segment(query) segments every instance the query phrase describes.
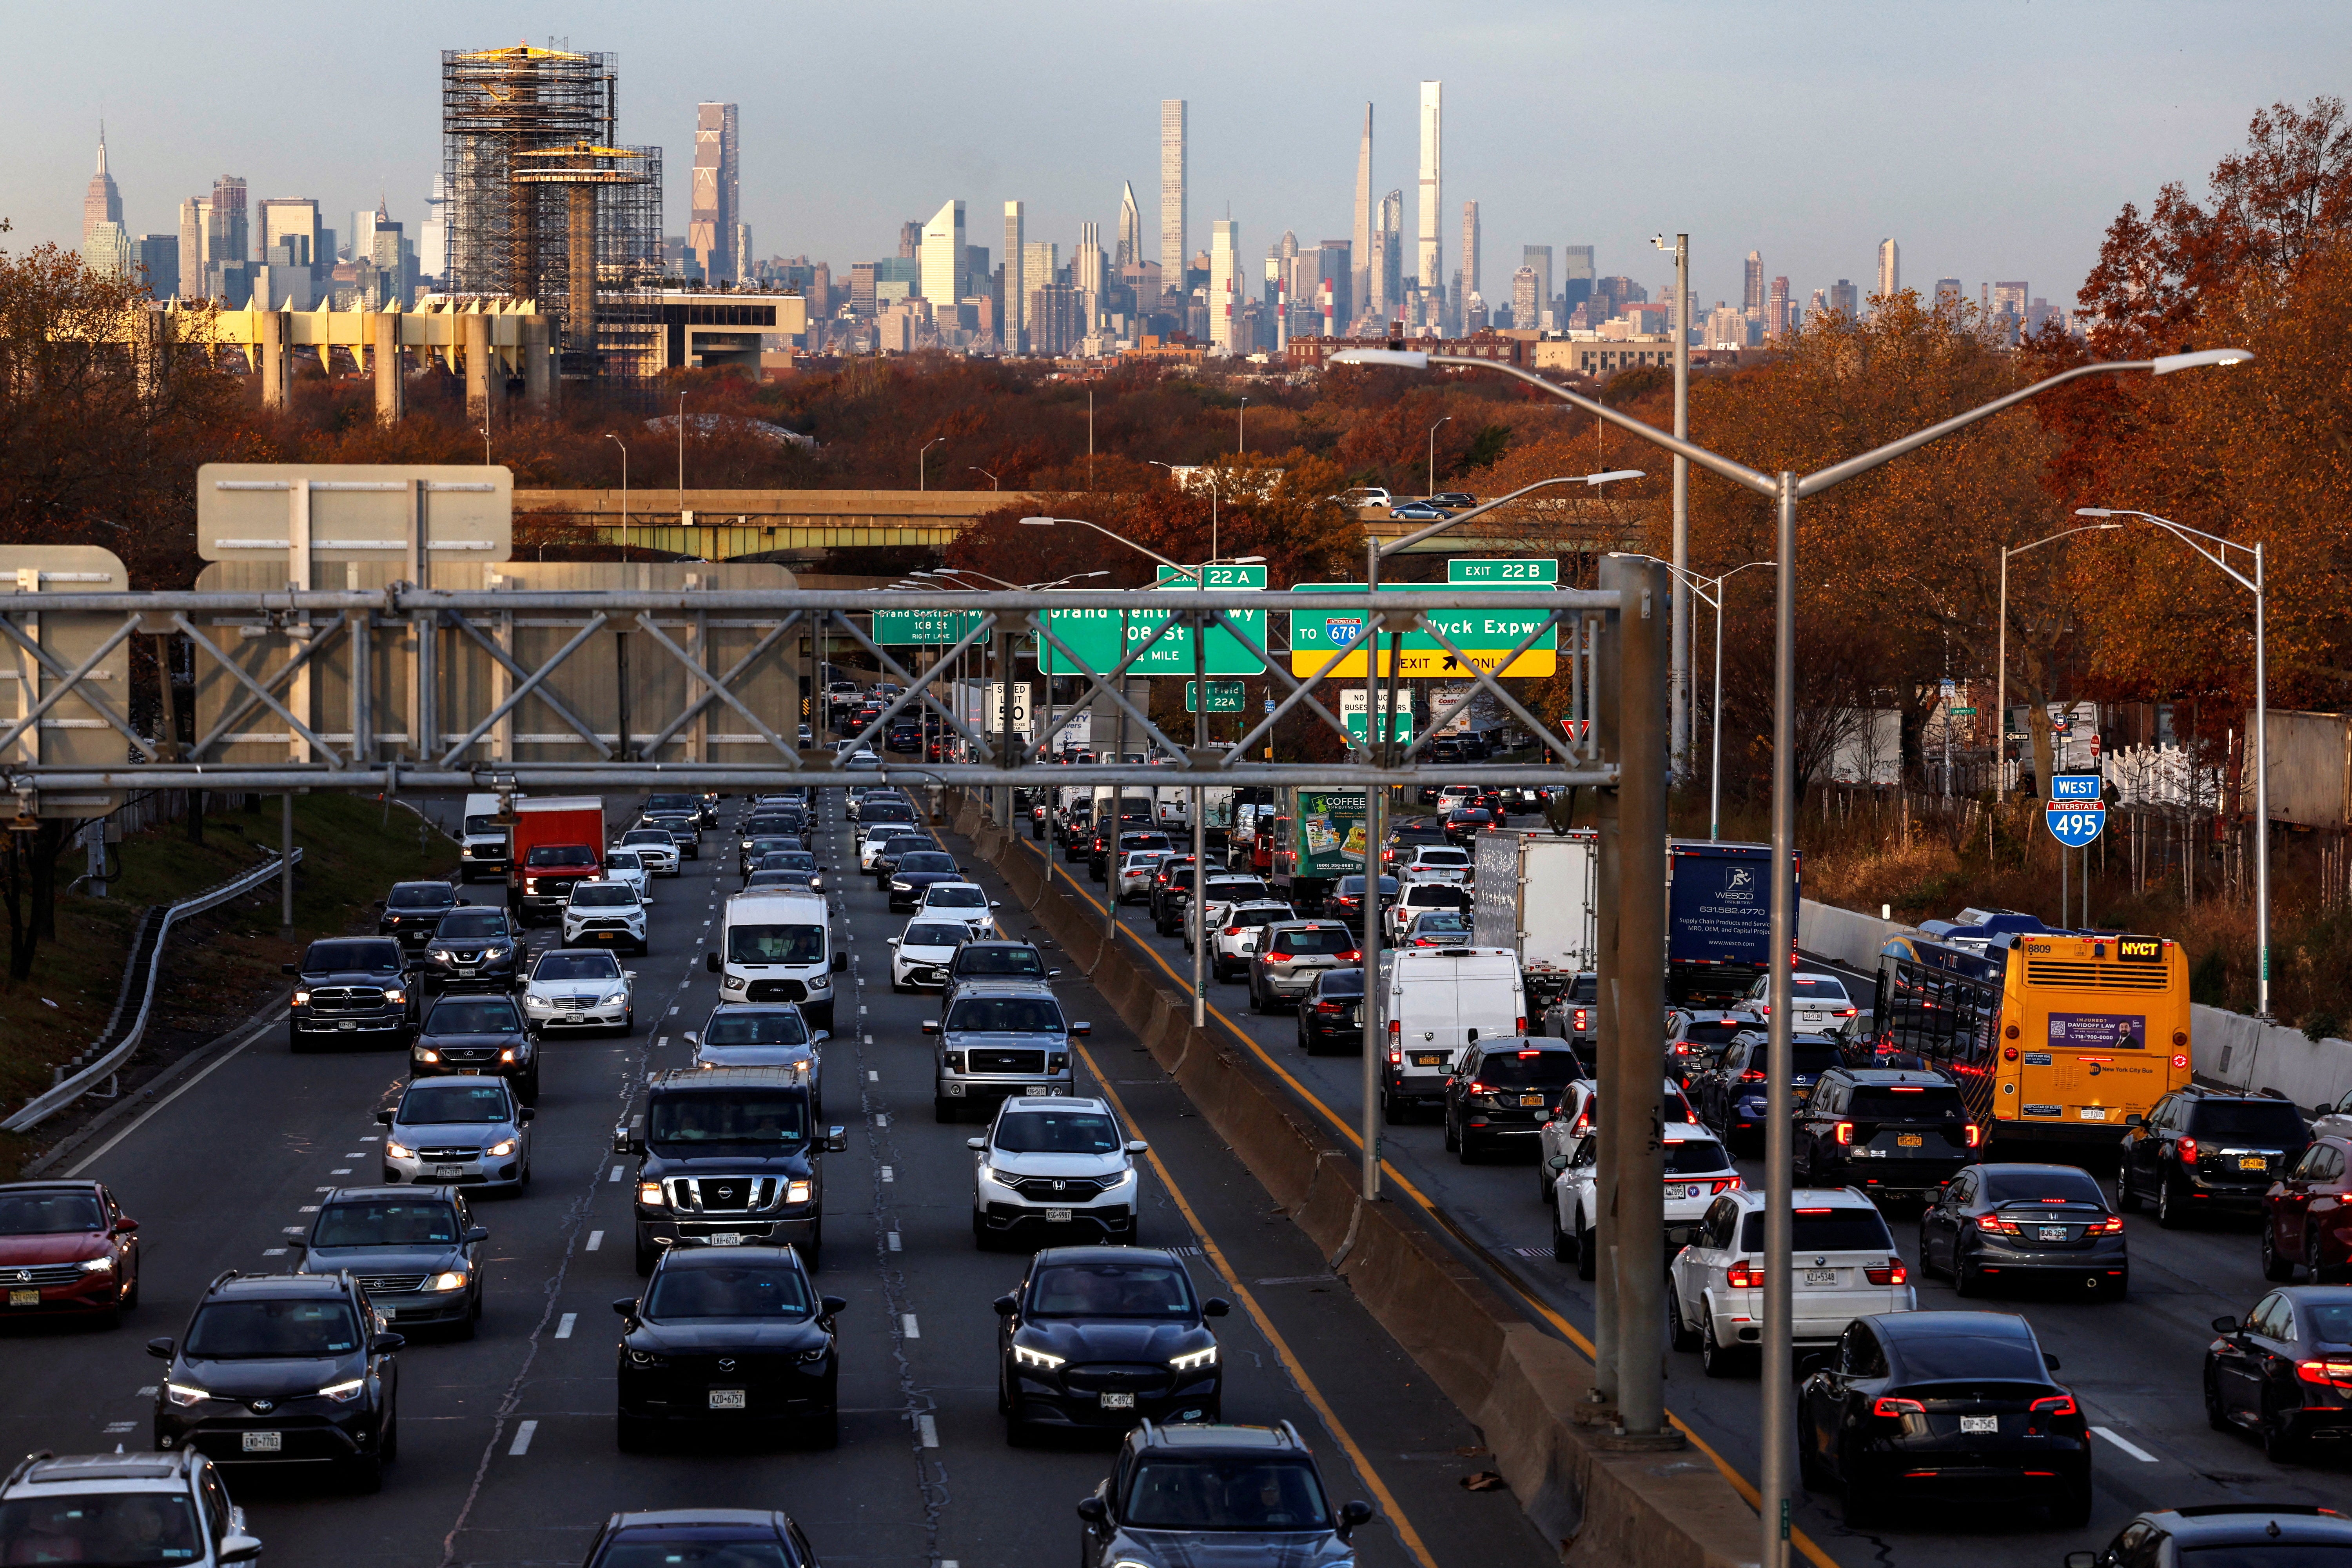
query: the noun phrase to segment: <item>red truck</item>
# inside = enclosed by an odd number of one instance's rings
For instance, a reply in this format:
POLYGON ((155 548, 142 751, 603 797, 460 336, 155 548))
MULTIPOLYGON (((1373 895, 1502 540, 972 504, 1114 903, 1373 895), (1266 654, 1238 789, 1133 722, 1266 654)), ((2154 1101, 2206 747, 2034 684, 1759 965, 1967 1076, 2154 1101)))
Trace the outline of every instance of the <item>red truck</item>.
POLYGON ((596 797, 539 797, 515 800, 508 870, 509 908, 525 922, 561 911, 574 884, 604 876, 605 837, 602 800, 596 797))

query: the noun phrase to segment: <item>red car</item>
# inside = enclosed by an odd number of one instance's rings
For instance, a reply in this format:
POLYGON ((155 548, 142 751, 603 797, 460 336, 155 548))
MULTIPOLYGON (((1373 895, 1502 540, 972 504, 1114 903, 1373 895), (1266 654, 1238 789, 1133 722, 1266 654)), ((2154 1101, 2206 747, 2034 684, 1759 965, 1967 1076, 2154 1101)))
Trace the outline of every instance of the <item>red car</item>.
POLYGON ((2274 1281, 2292 1280, 2300 1264, 2312 1283, 2324 1283, 2352 1277, 2352 1138, 2339 1135, 2315 1138, 2293 1167, 2268 1189, 2262 1201, 2261 1261, 2265 1279, 2274 1281))
POLYGON ((138 1292, 137 1223, 124 1215, 104 1184, 89 1181, 24 1182, 0 1185, 0 1289, 5 1290, 5 1316, 12 1318, 35 1314, 90 1316, 111 1327, 121 1310, 136 1306, 138 1292))

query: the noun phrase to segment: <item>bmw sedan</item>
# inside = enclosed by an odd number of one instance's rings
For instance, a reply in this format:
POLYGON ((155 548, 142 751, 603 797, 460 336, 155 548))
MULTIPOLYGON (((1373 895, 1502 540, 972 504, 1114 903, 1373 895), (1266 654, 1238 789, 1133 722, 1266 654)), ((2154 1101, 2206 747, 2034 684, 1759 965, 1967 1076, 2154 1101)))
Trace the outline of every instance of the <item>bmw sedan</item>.
POLYGON ((618 1298, 613 1307, 625 1321, 617 1352, 617 1442, 624 1451, 641 1449, 664 1432, 699 1427, 737 1439, 754 1432, 795 1436, 825 1448, 837 1441, 837 1357, 834 1324, 846 1300, 816 1295, 797 1251, 789 1247, 670 1249, 662 1255, 641 1298, 618 1298))
POLYGON ((1018 1289, 993 1303, 999 1318, 999 1407, 1013 1443, 1039 1426, 1100 1430, 1126 1428, 1141 1420, 1214 1423, 1220 1419, 1222 1387, 1219 1347, 1208 1321, 1230 1311, 1223 1299, 1198 1299, 1181 1258, 1158 1248, 1075 1247, 1038 1250, 1018 1289))

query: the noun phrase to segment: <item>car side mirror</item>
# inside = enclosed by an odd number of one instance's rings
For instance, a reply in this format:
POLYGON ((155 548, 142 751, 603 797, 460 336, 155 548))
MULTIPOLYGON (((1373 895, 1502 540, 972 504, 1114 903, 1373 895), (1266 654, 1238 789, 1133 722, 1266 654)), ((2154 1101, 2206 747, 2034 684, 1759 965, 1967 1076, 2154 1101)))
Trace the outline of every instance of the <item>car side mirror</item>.
POLYGON ((1131 1155, 1147 1153, 1150 1147, 1148 1142, 1140 1140, 1130 1140, 1126 1144, 1126 1152, 1131 1155))
POLYGON ((832 973, 845 973, 848 965, 847 952, 841 951, 836 951, 832 955, 831 969, 832 973))
POLYGON ((1078 1037, 1091 1036, 1091 1023, 1082 1021, 1070 1024, 1067 1033, 1072 1037, 1078 1037))
POLYGON ((1046 970, 1046 977, 1049 979, 1058 977, 1062 972, 1059 968, 1046 970))
POLYGON ((839 1296, 828 1295, 820 1298, 820 1318, 830 1320, 845 1310, 849 1304, 847 1299, 839 1296))
POLYGON ((824 1142, 824 1151, 828 1152, 845 1152, 846 1148, 846 1125, 835 1124, 828 1127, 824 1142))
POLYGON ((811 1035, 811 1044, 821 1044, 832 1038, 830 1032, 825 1030, 814 1030, 811 1035))
POLYGON ((387 1353, 398 1352, 405 1347, 407 1342, 405 1336, 396 1332, 382 1332, 371 1338, 371 1350, 375 1352, 387 1353))
POLYGON ((235 1532, 225 1536, 219 1543, 215 1559, 220 1565, 249 1562, 258 1558, 263 1549, 263 1542, 248 1534, 235 1532))
POLYGON ((471 1226, 462 1234, 461 1240, 464 1245, 474 1245, 487 1242, 489 1238, 489 1233, 486 1226, 471 1226))
POLYGON ((280 967, 282 973, 288 975, 299 975, 299 965, 291 963, 284 963, 280 967))
POLYGON ((374 1120, 379 1125, 392 1126, 394 1117, 394 1111, 389 1108, 377 1110, 374 1114, 374 1120))
POLYGON ((637 1298, 625 1296, 613 1300, 612 1307, 615 1314, 628 1319, 635 1316, 640 1302, 637 1298))
POLYGON ((2225 1315, 2212 1319, 2210 1324, 2214 1331, 2223 1334, 2234 1334, 2240 1331, 2240 1321, 2233 1316, 2225 1315))
POLYGON ((1218 1318, 1229 1315, 1231 1309, 1231 1303, 1223 1298, 1210 1298, 1202 1304, 1202 1317, 1207 1318, 1218 1318))
POLYGON ((2126 1129, 2139 1128, 2145 1124, 2145 1118, 2139 1113, 2134 1112, 2126 1114, 2124 1124, 2126 1129))
POLYGON ((919 1027, 922 1034, 935 1036, 940 1032, 939 1020, 933 1019, 927 1019, 920 1022, 919 1027))
POLYGON ((624 1124, 615 1128, 612 1145, 614 1152, 629 1153, 640 1152, 639 1141, 628 1125, 624 1124))
POLYGON ((992 1304, 996 1315, 1003 1317, 1011 1317, 1016 1313, 1018 1306, 1017 1297, 1012 1294, 1007 1294, 996 1298, 992 1304))
POLYGON ((121 1216, 116 1221, 113 1227, 114 1233, 119 1235, 135 1233, 139 1227, 137 1221, 127 1216, 121 1216))
POLYGON ((1092 1525, 1098 1525, 1107 1521, 1108 1516, 1106 1503, 1100 1497, 1090 1496, 1080 1500, 1076 1507, 1076 1515, 1083 1521, 1092 1525))
POLYGON ((988 907, 992 910, 998 909, 1002 907, 1002 900, 991 900, 988 907))
POLYGON ((975 1152, 984 1151, 986 1147, 986 1140, 982 1137, 976 1136, 966 1139, 966 1148, 975 1152))
POLYGON ((1565 1170, 1569 1164, 1569 1158, 1565 1155, 1553 1155, 1547 1163, 1549 1167, 1556 1172, 1565 1170))
POLYGON ((638 972, 635 970, 624 970, 623 974, 625 980, 633 982, 637 977, 638 972))
POLYGON ((386 908, 386 900, 380 899, 373 901, 373 906, 379 910, 383 910, 386 908))
POLYGON ((719 973, 721 969, 721 961, 719 953, 715 950, 705 952, 705 966, 708 973, 719 973))
POLYGON ((886 939, 886 944, 895 949, 900 945, 900 938, 893 936, 886 939))
POLYGON ((1374 1516, 1374 1511, 1370 1502, 1362 1500, 1352 1500, 1342 1506, 1337 1532, 1342 1541, 1348 1540, 1354 1530, 1371 1521, 1374 1516))

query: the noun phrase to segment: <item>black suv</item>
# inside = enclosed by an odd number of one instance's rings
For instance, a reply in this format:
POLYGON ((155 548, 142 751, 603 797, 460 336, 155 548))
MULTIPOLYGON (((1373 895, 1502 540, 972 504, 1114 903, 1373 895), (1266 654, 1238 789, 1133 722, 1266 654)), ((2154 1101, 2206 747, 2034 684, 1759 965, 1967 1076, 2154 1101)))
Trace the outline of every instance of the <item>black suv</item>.
POLYGON ((1222 1372, 1216 1337, 1208 1321, 1231 1311, 1223 1298, 1200 1299, 1179 1256, 1167 1250, 1125 1246, 1046 1247, 1036 1252, 1020 1286, 993 1303, 998 1317, 999 1406, 1006 1420, 1008 1440, 1016 1442, 1037 1426, 1098 1430, 1122 1430, 1139 1420, 1221 1421, 1222 1372))
POLYGON ((1333 1510, 1312 1453, 1289 1421, 1276 1427, 1198 1424, 1161 1425, 1146 1420, 1129 1434, 1120 1448, 1113 1473, 1076 1506, 1083 1525, 1080 1567, 1173 1568, 1207 1560, 1280 1563, 1287 1568, 1323 1568, 1354 1562, 1350 1534, 1374 1516, 1370 1504, 1357 1500, 1333 1510))
POLYGON ((1363 969, 1357 967, 1326 970, 1318 975, 1312 991, 1301 998, 1297 1007, 1297 1044, 1307 1055, 1318 1055, 1327 1050, 1360 1053, 1362 1042, 1363 969))
POLYGON ((1441 1112, 1446 1146, 1468 1164, 1491 1149, 1537 1149, 1542 1126, 1569 1085, 1585 1075, 1577 1051, 1567 1042, 1538 1036, 1481 1039, 1465 1049, 1445 1080, 1441 1112))
POLYGON ((641 1298, 623 1297, 612 1303, 625 1323, 617 1352, 617 1444, 624 1452, 640 1449, 656 1433, 701 1426, 735 1443, 748 1427, 801 1436, 823 1448, 837 1442, 837 1357, 833 1320, 847 1304, 844 1297, 817 1297, 796 1251, 788 1246, 672 1250, 662 1257, 641 1298))
POLYGON ((845 1127, 818 1130, 809 1086, 798 1068, 680 1068, 651 1077, 642 1115, 615 1128, 614 1152, 638 1154, 635 1206, 635 1265, 640 1276, 649 1275, 666 1248, 792 1245, 814 1272, 818 1266, 822 1239, 822 1192, 819 1153, 845 1148, 845 1127))
POLYGON ((525 1106, 536 1104, 540 1088, 538 1038, 528 1027, 513 999, 503 995, 477 996, 458 995, 438 999, 421 1025, 411 1048, 410 1077, 415 1079, 454 1074, 499 1077, 508 1079, 525 1106))
POLYGON ((424 948, 421 978, 427 988, 443 991, 465 989, 513 990, 519 986, 526 946, 503 908, 461 905, 448 912, 424 948))
POLYGON ((321 1464, 339 1469, 358 1490, 374 1491, 397 1450, 395 1353, 406 1342, 386 1331, 352 1274, 242 1276, 234 1268, 216 1277, 205 1289, 182 1339, 151 1339, 148 1352, 169 1364, 154 1398, 153 1430, 159 1450, 196 1449, 216 1463, 321 1464))
POLYGON ((444 918, 457 903, 455 888, 445 880, 422 880, 395 883, 379 904, 378 934, 396 937, 405 951, 420 951, 430 942, 444 918))
POLYGON ((2063 1568, 2150 1568, 2198 1560, 2239 1559, 2279 1563, 2334 1560, 2352 1552, 2352 1520, 2331 1509, 2302 1504, 2219 1503, 2145 1511, 2136 1516, 2102 1552, 2078 1551, 2066 1553, 2063 1568))
POLYGON ((291 1049, 301 1053, 323 1038, 377 1045, 404 1045, 418 1016, 401 944, 392 938, 330 938, 310 942, 300 963, 282 965, 284 973, 299 977, 290 997, 289 1037, 291 1049))
POLYGON ((815 1568, 817 1558, 799 1526, 783 1512, 746 1509, 700 1508, 612 1514, 589 1548, 584 1568, 640 1568, 641 1564, 674 1563, 759 1564, 762 1568, 815 1568))
POLYGON ((2220 1094, 2189 1086, 2165 1097, 2150 1110, 2145 1122, 2126 1132, 2117 1178, 2118 1207, 2136 1212, 2143 1201, 2154 1201, 2159 1226, 2177 1228, 2194 1212, 2258 1213, 2266 1190, 2294 1165, 2312 1139, 2297 1108, 2282 1099, 2220 1094))
MULTIPOLYGON (((1716 1066, 1687 1085, 1687 1095, 1701 1118, 1719 1132, 1735 1152, 1761 1151, 1765 1139, 1766 1092, 1769 1031, 1759 1028, 1740 1031, 1722 1050, 1716 1066)), ((1806 1033, 1792 1036, 1791 1105, 1800 1112, 1820 1076, 1841 1064, 1840 1040, 1829 1035, 1806 1033)))
POLYGON ((1792 1132, 1795 1181, 1803 1187, 1854 1186, 1874 1195, 1920 1196, 1934 1193, 1977 1159, 1980 1130, 1970 1121, 1958 1089, 1941 1074, 1931 1070, 1870 1068, 1838 1066, 1820 1074, 1811 1096, 1797 1110, 1792 1132))

